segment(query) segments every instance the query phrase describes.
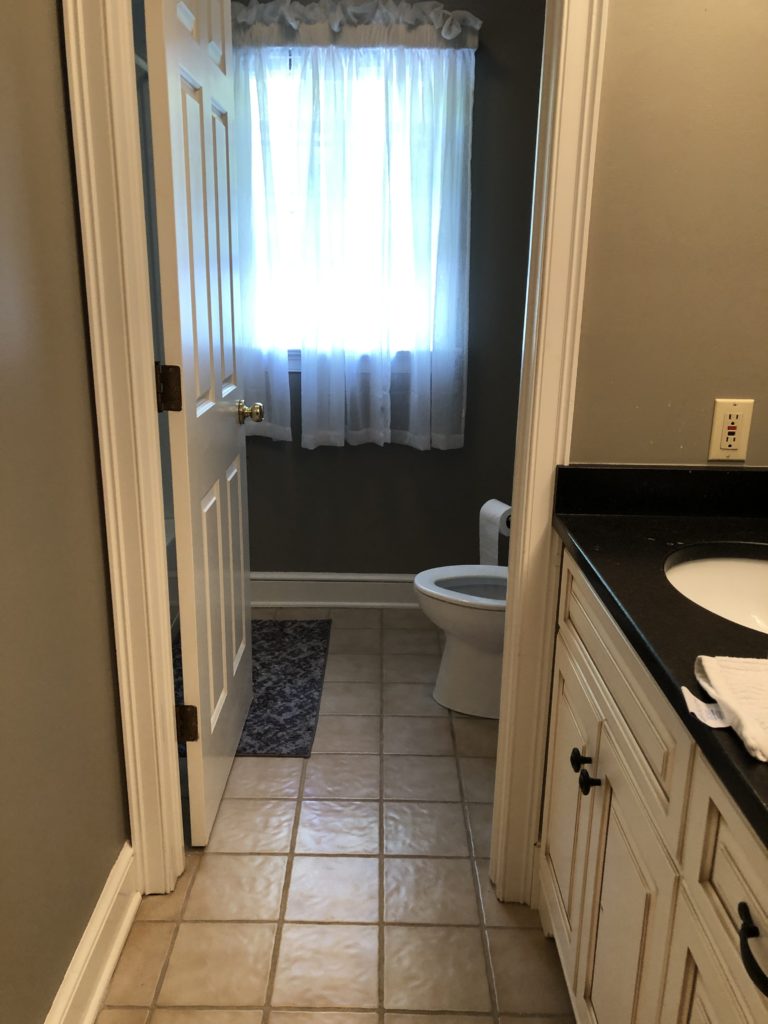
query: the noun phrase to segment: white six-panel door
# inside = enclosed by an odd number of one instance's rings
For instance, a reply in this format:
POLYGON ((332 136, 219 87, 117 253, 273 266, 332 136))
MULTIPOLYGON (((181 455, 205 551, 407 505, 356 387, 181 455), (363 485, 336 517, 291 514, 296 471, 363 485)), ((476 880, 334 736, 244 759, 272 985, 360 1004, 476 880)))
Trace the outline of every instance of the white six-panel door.
POLYGON ((182 366, 182 412, 170 412, 171 454, 177 553, 185 703, 198 707, 200 740, 187 744, 191 835, 193 846, 207 843, 251 698, 250 616, 246 598, 248 558, 244 432, 237 419, 236 401, 243 397, 239 383, 236 344, 237 271, 231 140, 234 96, 229 0, 147 0, 146 9, 154 164, 159 243, 165 362, 182 366))

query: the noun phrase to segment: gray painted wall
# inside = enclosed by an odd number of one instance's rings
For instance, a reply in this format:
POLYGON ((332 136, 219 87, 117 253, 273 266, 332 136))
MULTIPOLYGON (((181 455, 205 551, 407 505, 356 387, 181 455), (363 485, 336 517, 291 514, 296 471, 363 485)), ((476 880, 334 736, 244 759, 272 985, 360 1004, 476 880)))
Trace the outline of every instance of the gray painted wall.
POLYGON ((698 464, 706 462, 714 397, 751 397, 756 400, 747 465, 768 465, 768 51, 768 7, 763 0, 612 0, 606 52, 571 461, 698 464))
MULTIPOLYGON (((248 440, 249 497, 252 569, 261 571, 412 572, 435 565, 477 561, 478 511, 489 497, 510 501, 527 267, 544 0, 515 4, 486 0, 445 4, 450 7, 468 7, 484 20, 477 60, 472 165, 472 227, 468 401, 464 449, 452 452, 420 452, 398 445, 301 450, 299 439, 289 444, 254 438, 248 440)), ((293 436, 300 438, 300 424, 296 418, 293 436)))
POLYGON ((4 8, 0 48, 0 90, 4 96, 2 178, 0 190, 0 370, 5 385, 0 411, 2 438, 2 597, 0 601, 3 706, 0 718, 0 769, 2 837, 0 844, 0 1020, 15 1024, 42 1024, 121 846, 128 835, 99 480, 72 177, 68 141, 57 5, 40 0, 4 8))

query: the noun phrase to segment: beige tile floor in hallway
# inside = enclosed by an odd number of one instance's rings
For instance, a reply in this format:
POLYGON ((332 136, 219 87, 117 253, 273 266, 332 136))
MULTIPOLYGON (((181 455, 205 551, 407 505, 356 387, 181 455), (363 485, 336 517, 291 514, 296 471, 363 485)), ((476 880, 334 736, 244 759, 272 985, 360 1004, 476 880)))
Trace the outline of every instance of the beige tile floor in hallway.
POLYGON ((417 610, 311 609, 303 617, 333 617, 331 643, 315 746, 311 759, 237 758, 208 847, 188 854, 186 871, 172 895, 145 897, 111 983, 98 1024, 488 1024, 492 1023, 569 1024, 573 1019, 553 942, 544 938, 535 911, 497 902, 488 880, 489 838, 497 724, 449 714, 430 698, 439 658, 439 635, 417 610))

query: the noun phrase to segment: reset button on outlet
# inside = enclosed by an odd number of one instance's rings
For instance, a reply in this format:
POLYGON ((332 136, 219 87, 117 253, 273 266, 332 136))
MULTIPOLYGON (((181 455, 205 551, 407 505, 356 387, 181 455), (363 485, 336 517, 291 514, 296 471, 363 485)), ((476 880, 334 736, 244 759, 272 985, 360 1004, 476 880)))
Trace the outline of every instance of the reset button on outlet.
POLYGON ((715 400, 708 459, 712 461, 742 461, 746 459, 749 433, 754 403, 754 399, 731 399, 717 398, 715 400))

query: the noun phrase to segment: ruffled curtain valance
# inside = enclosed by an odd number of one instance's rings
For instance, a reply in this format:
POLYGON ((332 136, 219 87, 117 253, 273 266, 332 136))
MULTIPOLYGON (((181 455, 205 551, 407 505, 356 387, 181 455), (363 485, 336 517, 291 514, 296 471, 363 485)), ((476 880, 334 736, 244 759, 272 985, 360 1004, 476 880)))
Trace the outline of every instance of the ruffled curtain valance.
POLYGON ((292 0, 272 0, 266 2, 232 2, 233 40, 237 46, 274 46, 278 45, 364 47, 388 46, 477 49, 481 20, 467 11, 451 11, 435 0, 316 0, 307 4, 292 0))

